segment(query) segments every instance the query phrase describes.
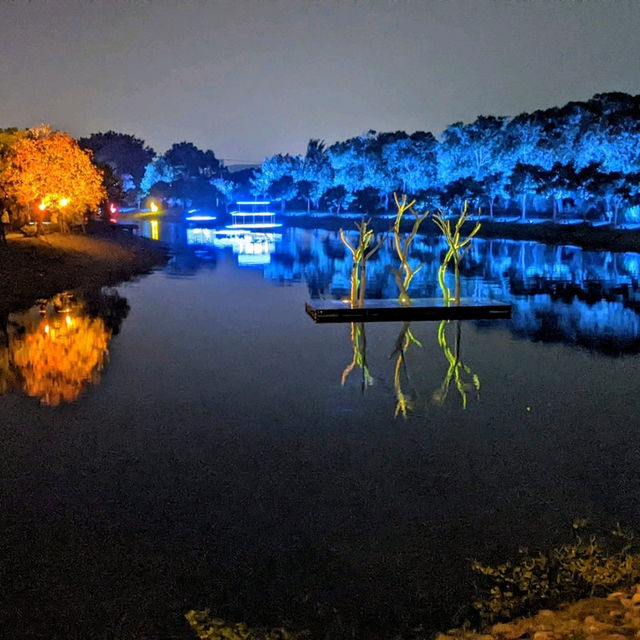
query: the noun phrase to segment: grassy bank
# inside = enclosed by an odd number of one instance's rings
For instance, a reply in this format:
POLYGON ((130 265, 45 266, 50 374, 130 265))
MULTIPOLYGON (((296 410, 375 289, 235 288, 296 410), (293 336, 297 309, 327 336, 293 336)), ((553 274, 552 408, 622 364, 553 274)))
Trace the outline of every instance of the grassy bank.
POLYGON ((40 298, 47 298, 65 290, 101 285, 113 285, 149 271, 167 260, 167 253, 164 247, 147 239, 137 237, 107 225, 96 225, 89 227, 87 234, 52 234, 39 238, 27 238, 17 234, 10 235, 7 246, 0 245, 0 317, 9 313, 29 308, 40 298))

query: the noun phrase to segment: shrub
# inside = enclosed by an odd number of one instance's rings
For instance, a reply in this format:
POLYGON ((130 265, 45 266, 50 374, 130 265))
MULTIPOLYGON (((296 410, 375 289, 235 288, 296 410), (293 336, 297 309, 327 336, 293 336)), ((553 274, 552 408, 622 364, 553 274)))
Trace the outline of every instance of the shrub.
POLYGON ((531 614, 541 609, 556 607, 561 603, 573 601, 590 596, 599 596, 618 588, 634 585, 640 578, 640 554, 631 552, 634 535, 617 525, 611 536, 583 535, 580 531, 587 523, 581 521, 574 523, 574 542, 532 555, 524 552, 516 562, 508 562, 494 567, 475 561, 471 567, 484 578, 480 591, 485 595, 472 604, 483 624, 531 614))

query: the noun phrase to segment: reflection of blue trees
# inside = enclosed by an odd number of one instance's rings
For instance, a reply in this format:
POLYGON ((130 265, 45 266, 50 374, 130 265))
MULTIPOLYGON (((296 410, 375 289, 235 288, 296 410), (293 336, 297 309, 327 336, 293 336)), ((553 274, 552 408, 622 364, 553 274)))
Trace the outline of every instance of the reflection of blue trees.
MULTIPOLYGON (((475 299, 498 298, 514 304, 512 327, 519 334, 542 340, 560 340, 584 345, 606 351, 640 351, 640 255, 634 253, 592 252, 569 246, 555 247, 532 242, 475 238, 471 249, 461 264, 461 297, 475 299)), ((306 282, 311 298, 349 296, 351 260, 350 255, 336 255, 336 234, 327 230, 286 229, 276 250, 280 258, 265 267, 265 277, 278 281, 306 282)), ((410 293, 413 298, 439 297, 438 270, 448 247, 443 238, 436 236, 416 236, 409 259, 414 264, 425 263, 411 283, 410 293)), ((386 238, 374 258, 368 263, 366 298, 396 298, 398 289, 387 265, 398 265, 392 238, 386 238)))
POLYGON ((492 216, 495 212, 518 212, 523 220, 532 214, 550 217, 558 221, 569 216, 614 223, 640 218, 640 97, 619 93, 597 94, 590 100, 519 115, 513 118, 480 116, 472 123, 453 123, 445 129, 437 140, 429 133, 378 133, 374 131, 336 143, 327 148, 319 141, 311 140, 305 156, 278 155, 267 159, 254 177, 254 194, 270 193, 273 199, 304 201, 308 212, 311 205, 336 211, 359 206, 369 212, 388 209, 390 195, 395 191, 411 194, 426 208, 460 208, 465 198, 474 207, 480 206, 492 216))

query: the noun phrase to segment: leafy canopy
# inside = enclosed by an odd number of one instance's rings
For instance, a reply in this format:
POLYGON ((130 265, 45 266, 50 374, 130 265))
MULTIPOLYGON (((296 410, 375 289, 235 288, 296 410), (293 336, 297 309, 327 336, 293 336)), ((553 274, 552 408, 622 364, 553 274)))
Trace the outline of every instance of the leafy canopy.
POLYGON ((33 207, 43 203, 45 208, 67 222, 81 220, 86 210, 94 210, 105 197, 102 173, 92 164, 90 152, 83 151, 69 134, 44 127, 30 130, 27 136, 19 139, 11 147, 7 164, 0 179, 8 195, 15 198, 18 203, 26 207, 33 207))

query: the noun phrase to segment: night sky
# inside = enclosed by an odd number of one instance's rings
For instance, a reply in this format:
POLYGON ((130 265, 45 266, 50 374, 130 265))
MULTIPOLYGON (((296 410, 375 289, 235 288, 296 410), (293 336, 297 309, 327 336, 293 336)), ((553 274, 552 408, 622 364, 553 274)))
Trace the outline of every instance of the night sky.
POLYGON ((44 121, 77 137, 111 129, 141 137, 158 152, 164 152, 172 143, 184 140, 212 150, 229 164, 260 161, 269 154, 303 152, 309 138, 321 138, 329 144, 367 131, 426 130, 438 135, 448 123, 473 120, 478 114, 510 115, 585 99, 606 90, 640 94, 640 2, 636 0, 511 0, 342 0, 262 0, 97 2, 3 0, 0 4, 0 126, 32 127, 44 121))

